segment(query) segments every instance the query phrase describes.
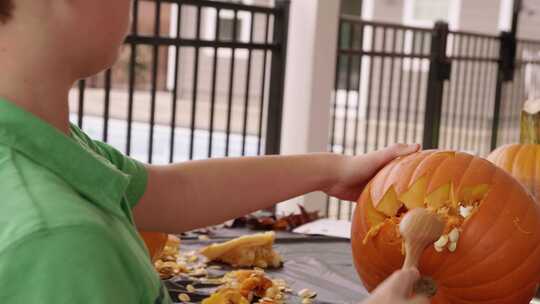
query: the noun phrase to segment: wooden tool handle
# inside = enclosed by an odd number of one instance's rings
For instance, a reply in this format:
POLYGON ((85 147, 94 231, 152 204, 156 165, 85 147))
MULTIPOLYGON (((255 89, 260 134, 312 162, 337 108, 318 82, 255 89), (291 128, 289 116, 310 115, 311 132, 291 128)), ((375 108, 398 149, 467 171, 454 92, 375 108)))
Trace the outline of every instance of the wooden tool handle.
POLYGON ((406 256, 403 268, 417 267, 422 254, 426 247, 433 243, 442 235, 444 228, 444 223, 433 213, 421 208, 417 208, 408 212, 401 221, 400 226, 400 232, 404 240, 405 246, 405 252, 406 256))
POLYGON ((402 267, 402 269, 407 269, 413 267, 418 268, 419 261, 423 252, 425 248, 425 246, 419 246, 415 244, 413 244, 405 243, 405 261, 402 267))
MULTIPOLYGON (((400 223, 400 232, 404 240, 405 246, 405 260, 402 269, 407 269, 413 267, 417 268, 421 257, 426 247, 435 242, 442 235, 444 228, 444 223, 434 214, 424 209, 418 208, 410 211, 404 216, 400 223)), ((437 293, 437 286, 435 281, 427 277, 422 277, 414 286, 414 293, 419 294, 424 294, 431 297, 437 293)))

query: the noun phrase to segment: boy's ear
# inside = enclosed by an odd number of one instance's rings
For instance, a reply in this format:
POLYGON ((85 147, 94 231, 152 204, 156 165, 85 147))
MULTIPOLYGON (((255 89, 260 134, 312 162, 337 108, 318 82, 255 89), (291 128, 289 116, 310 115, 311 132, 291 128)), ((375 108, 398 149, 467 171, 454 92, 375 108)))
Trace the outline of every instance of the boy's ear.
POLYGON ((14 4, 12 0, 0 0, 0 23, 4 24, 5 23, 11 18, 14 7, 14 4))

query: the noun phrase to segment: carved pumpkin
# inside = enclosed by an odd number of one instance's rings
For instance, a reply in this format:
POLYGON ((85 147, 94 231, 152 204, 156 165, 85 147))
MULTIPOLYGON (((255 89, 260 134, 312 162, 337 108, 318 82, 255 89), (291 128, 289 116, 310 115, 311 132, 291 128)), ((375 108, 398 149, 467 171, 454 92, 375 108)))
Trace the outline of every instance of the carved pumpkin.
POLYGON ((540 207, 518 182, 505 172, 483 159, 459 152, 422 151, 394 161, 381 170, 364 189, 355 212, 352 227, 352 244, 355 266, 366 288, 371 291, 393 272, 401 268, 404 258, 398 226, 403 215, 412 208, 427 208, 437 213, 446 224, 444 235, 432 246, 425 249, 419 264, 421 275, 432 278, 438 290, 432 298, 432 303, 443 304, 487 303, 494 304, 515 304, 528 303, 534 296, 540 277, 540 207))
POLYGON ((500 147, 494 151, 488 156, 488 160, 509 173, 524 185, 536 199, 540 198, 540 145, 534 144, 511 144, 500 147))
POLYGON ((153 262, 159 258, 168 241, 168 234, 164 233, 150 232, 138 231, 145 244, 149 252, 151 258, 153 262))

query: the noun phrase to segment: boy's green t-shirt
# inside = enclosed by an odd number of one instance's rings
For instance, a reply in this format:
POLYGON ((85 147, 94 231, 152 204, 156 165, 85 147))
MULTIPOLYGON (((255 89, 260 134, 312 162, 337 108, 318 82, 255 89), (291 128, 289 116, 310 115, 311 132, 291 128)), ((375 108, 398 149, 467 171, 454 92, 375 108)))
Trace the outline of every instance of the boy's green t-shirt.
POLYGON ((71 127, 71 138, 31 114, 0 98, 0 303, 150 303, 155 304, 172 303, 152 266, 144 244, 135 228, 131 211, 145 191, 147 174, 143 165, 101 142, 93 141, 75 126, 71 127))

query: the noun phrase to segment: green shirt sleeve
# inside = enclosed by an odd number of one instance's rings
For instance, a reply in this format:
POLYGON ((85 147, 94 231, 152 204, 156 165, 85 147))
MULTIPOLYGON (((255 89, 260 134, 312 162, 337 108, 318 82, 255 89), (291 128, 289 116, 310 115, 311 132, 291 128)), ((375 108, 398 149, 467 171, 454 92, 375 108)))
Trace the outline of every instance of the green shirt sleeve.
POLYGON ((130 176, 130 183, 126 192, 126 197, 131 208, 135 207, 145 192, 147 184, 147 171, 145 165, 138 161, 125 155, 113 147, 105 143, 98 141, 92 139, 76 126, 72 125, 71 127, 73 135, 85 144, 96 153, 107 159, 109 161, 118 169, 129 176, 130 176))
POLYGON ((120 170, 131 177, 129 185, 126 192, 126 197, 131 207, 131 208, 135 207, 146 191, 147 181, 147 171, 145 165, 138 161, 123 154, 108 144, 98 141, 93 141, 101 155, 105 157, 120 170))
POLYGON ((125 250, 121 250, 120 245, 109 232, 95 228, 91 229, 84 227, 65 227, 34 233, 0 253, 0 298, 3 303, 41 303, 45 304, 80 303, 100 304, 105 303, 141 303, 143 290, 137 284, 137 276, 129 271, 125 256, 125 250))

